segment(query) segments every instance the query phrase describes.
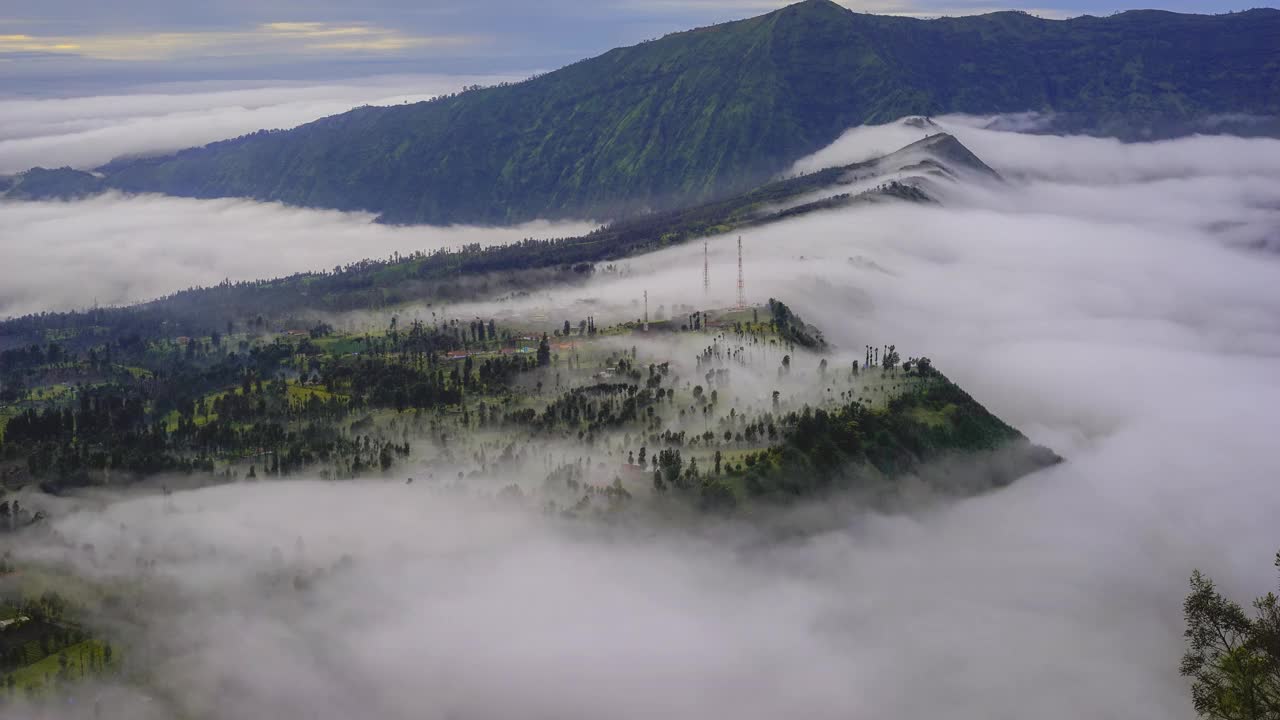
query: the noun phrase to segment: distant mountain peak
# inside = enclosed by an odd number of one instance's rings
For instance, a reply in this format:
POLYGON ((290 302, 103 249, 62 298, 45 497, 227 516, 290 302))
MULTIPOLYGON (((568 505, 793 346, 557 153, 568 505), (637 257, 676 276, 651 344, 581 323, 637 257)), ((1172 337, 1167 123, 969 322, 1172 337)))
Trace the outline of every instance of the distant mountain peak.
MULTIPOLYGON (((999 174, 976 155, 956 137, 947 132, 938 132, 908 145, 884 158, 891 161, 895 159, 924 152, 950 170, 959 169, 974 171, 987 176, 998 178, 999 174)), ((930 125, 937 126, 926 120, 930 125)))
POLYGON ((793 3, 777 10, 772 14, 815 15, 848 15, 853 11, 831 0, 803 0, 793 3))
POLYGON ((682 207, 745 191, 835 141, 847 128, 912 116, 927 130, 928 114, 1037 112, 1079 116, 1106 132, 1144 138, 1200 129, 1195 119, 1230 114, 1280 116, 1273 66, 1280 64, 1280 12, 1209 15, 1158 13, 1052 21, 1011 13, 927 20, 856 13, 828 0, 805 0, 764 15, 616 49, 522 83, 467 92, 413 105, 361 108, 286 131, 259 133, 162 157, 113 162, 101 167, 106 185, 123 190, 200 197, 240 196, 306 206, 368 211, 392 223, 512 223, 536 218, 617 217, 644 210, 682 207))

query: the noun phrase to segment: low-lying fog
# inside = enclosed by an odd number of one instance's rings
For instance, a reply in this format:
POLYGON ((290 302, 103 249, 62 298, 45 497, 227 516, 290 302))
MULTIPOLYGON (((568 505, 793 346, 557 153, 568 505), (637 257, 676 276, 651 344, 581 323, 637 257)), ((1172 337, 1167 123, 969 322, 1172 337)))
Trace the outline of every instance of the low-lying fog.
POLYGON ((0 202, 0 302, 0 318, 47 310, 66 310, 143 301, 195 286, 212 286, 226 279, 237 281, 277 277, 305 271, 322 271, 352 261, 474 243, 500 245, 532 237, 567 237, 590 231, 595 225, 587 222, 553 223, 537 221, 511 227, 429 226, 404 227, 375 224, 373 214, 306 209, 240 199, 199 200, 155 195, 126 196, 115 192, 75 202, 0 202))
POLYGON ((291 83, 264 83, 256 88, 214 83, 145 86, 132 93, 108 96, 52 98, 0 98, 0 175, 20 172, 34 166, 91 169, 122 155, 162 153, 234 137, 261 129, 288 128, 364 104, 387 105, 424 100, 474 84, 491 84, 516 78, 491 76, 417 75, 372 77, 353 81, 319 84, 291 83))
MULTIPOLYGON (((1280 256, 1266 250, 1280 207, 1280 155, 1275 141, 1197 138, 1123 149, 1105 140, 1000 134, 947 124, 1009 183, 952 188, 941 207, 887 204, 818 214, 743 233, 748 298, 781 297, 844 349, 892 342, 909 355, 924 355, 999 415, 1069 460, 993 494, 911 516, 850 515, 843 529, 763 547, 745 522, 706 533, 603 531, 533 517, 395 482, 244 484, 129 501, 58 517, 53 526, 71 542, 95 545, 94 576, 124 578, 176 603, 144 608, 150 627, 131 631, 173 659, 146 677, 154 701, 116 689, 105 717, 162 717, 172 706, 214 717, 393 718, 596 717, 879 718, 1193 718, 1177 665, 1182 649, 1180 605, 1192 567, 1202 567, 1240 600, 1275 587, 1270 561, 1280 544, 1280 461, 1273 439, 1280 422, 1280 256), (331 568, 305 597, 272 591, 271 570, 281 567, 331 568), (139 572, 137 557, 157 561, 139 572)), ((564 305, 591 296, 625 314, 644 289, 652 304, 701 303, 701 247, 686 246, 625 262, 626 277, 600 275, 590 286, 536 301, 564 305)), ((712 240, 714 305, 734 298, 734 238, 712 240)), ((306 214, 331 221, 306 230, 315 241, 350 232, 339 214, 306 214)), ((262 262, 288 267, 297 249, 258 242, 262 262)), ((840 163, 866 153, 854 132, 827 155, 840 163)), ((240 242, 208 226, 205 243, 240 242)), ((59 280, 52 279, 42 302, 57 305, 59 280)), ((883 128, 861 131, 866 143, 880 143, 883 128)), ((268 217, 294 211, 241 209, 268 217)))
MULTIPOLYGON (((530 223, 512 228, 431 227, 397 228, 375 225, 370 214, 307 210, 244 200, 203 201, 159 196, 129 196, 113 193, 78 202, 0 202, 0 318, 47 310, 66 310, 143 301, 197 285, 274 277, 303 271, 324 270, 359 259, 470 243, 501 244, 529 237, 570 236, 592 229, 593 223, 530 223)), ((212 86, 193 92, 175 92, 165 85, 131 95, 42 99, 0 99, 0 174, 19 172, 34 166, 92 168, 121 155, 160 153, 240 135, 261 128, 287 128, 364 104, 384 105, 419 101, 475 83, 489 84, 514 78, 422 75, 367 78, 359 84, 298 85, 246 88, 212 86)))

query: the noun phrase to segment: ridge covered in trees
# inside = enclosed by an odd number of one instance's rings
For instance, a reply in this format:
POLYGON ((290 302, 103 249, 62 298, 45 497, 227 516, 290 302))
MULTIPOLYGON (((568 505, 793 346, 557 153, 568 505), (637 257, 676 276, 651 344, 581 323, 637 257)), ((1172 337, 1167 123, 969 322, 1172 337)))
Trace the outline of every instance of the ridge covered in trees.
POLYGON ((1209 117, 1280 114, 1280 11, 1266 9, 1212 16, 1145 11, 1050 21, 1015 11, 929 20, 855 13, 827 0, 807 0, 759 17, 682 32, 601 55, 519 83, 477 88, 413 105, 360 108, 288 130, 267 130, 163 157, 120 159, 100 168, 110 188, 196 197, 242 196, 303 206, 370 211, 393 223, 511 223, 538 217, 618 217, 644 209, 665 209, 745 190, 835 140, 846 128, 920 114, 1042 112, 1070 118, 1074 129, 1144 139, 1202 130, 1209 117))
MULTIPOLYGON (((292 323, 311 312, 336 312, 386 309, 414 301, 453 301, 505 292, 517 292, 557 282, 573 282, 596 273, 596 264, 614 261, 710 235, 721 234, 831 208, 893 200, 928 203, 934 200, 912 180, 893 180, 860 193, 840 193, 824 199, 795 205, 804 196, 820 190, 837 191, 850 175, 875 171, 882 158, 769 182, 732 197, 676 210, 641 214, 600 227, 584 235, 565 238, 527 238, 514 244, 486 246, 480 243, 357 261, 325 271, 304 272, 276 279, 222 283, 210 288, 193 288, 135 306, 31 315, 0 321, 0 341, 7 336, 40 337, 45 330, 105 326, 121 334, 150 332, 158 325, 177 335, 206 334, 226 323, 262 316, 292 323)), ((941 133, 927 138, 930 150, 950 159, 954 167, 991 171, 954 137, 941 133)), ((951 174, 948 166, 936 163, 934 167, 951 174)))

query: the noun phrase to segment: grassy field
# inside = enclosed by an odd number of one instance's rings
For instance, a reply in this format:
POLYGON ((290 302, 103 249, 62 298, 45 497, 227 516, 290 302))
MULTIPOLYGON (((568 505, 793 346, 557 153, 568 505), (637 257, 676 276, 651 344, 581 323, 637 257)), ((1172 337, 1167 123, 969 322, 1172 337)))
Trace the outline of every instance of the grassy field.
POLYGON ((118 665, 119 659, 114 651, 108 651, 106 643, 95 639, 90 639, 63 649, 36 662, 13 671, 9 674, 19 695, 25 697, 39 696, 60 682, 72 682, 110 670, 118 665))
MULTIPOLYGON (((287 384, 286 396, 291 403, 304 404, 312 398, 316 398, 327 401, 335 398, 342 399, 347 399, 346 395, 333 392, 322 386, 305 386, 294 383, 287 384)), ((205 394, 199 401, 201 407, 207 405, 211 407, 215 401, 235 392, 235 388, 205 394)), ((168 413, 164 419, 166 429, 170 432, 176 431, 180 415, 176 410, 168 413)), ((194 418, 195 426, 202 426, 218 418, 217 412, 210 412, 207 416, 202 412, 198 412, 194 418)), ((276 381, 263 382, 264 392, 269 391, 276 381)))
POLYGON ((908 414, 912 419, 924 425, 937 428, 942 427, 947 427, 950 423, 952 417, 958 408, 953 403, 939 410, 932 410, 919 407, 915 407, 910 410, 908 414))
POLYGON ((362 352, 366 345, 362 336, 348 335, 335 335, 327 337, 318 338, 311 341, 315 346, 328 353, 339 356, 362 352))
POLYGON ((147 369, 135 366, 115 365, 114 367, 120 371, 129 373, 133 377, 137 379, 144 379, 152 377, 153 373, 147 369))
MULTIPOLYGON (((198 403, 199 408, 207 405, 211 407, 214 401, 234 391, 229 389, 210 393, 201 397, 198 403)), ((169 412, 164 418, 164 424, 167 431, 172 432, 178 428, 180 413, 175 410, 169 412)), ((216 413, 210 412, 207 417, 203 412, 197 412, 193 420, 196 426, 203 426, 209 421, 218 418, 216 413)))
POLYGON ((48 402, 53 402, 65 399, 71 396, 73 392, 73 388, 69 385, 64 383, 58 383, 50 385, 36 388, 29 391, 26 399, 29 401, 48 402))
POLYGON ((69 384, 59 383, 29 390, 26 395, 15 404, 0 406, 0 439, 3 439, 4 429, 10 420, 23 412, 27 406, 33 406, 39 403, 50 403, 62 401, 72 396, 74 390, 69 384))
MULTIPOLYGON (((0 672, 0 697, 11 685, 17 696, 30 697, 46 695, 61 683, 68 683, 108 671, 118 666, 121 655, 101 639, 90 637, 86 630, 69 619, 43 620, 31 613, 23 613, 21 602, 41 603, 46 596, 55 595, 74 610, 71 615, 93 615, 117 589, 110 584, 98 584, 64 570, 33 564, 21 567, 20 572, 0 578, 0 592, 15 600, 0 604, 0 619, 10 619, 21 614, 29 614, 31 619, 2 631, 0 647, 21 648, 22 666, 0 672)), ((0 717, 7 717, 1 710, 0 717)))
POLYGON ((305 386, 294 383, 287 386, 286 395, 290 402, 304 403, 314 397, 327 401, 335 398, 342 399, 348 399, 347 395, 333 392, 322 386, 314 386, 316 385, 305 386))

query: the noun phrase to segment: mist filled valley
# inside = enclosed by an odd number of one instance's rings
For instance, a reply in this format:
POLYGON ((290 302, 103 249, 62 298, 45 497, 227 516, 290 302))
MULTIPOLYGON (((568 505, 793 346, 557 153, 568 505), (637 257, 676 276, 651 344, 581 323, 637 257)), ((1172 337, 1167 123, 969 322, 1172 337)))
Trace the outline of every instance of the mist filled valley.
MULTIPOLYGON (((1280 140, 1263 132, 1186 133, 1106 115, 1091 129, 1068 112, 1000 113, 957 107, 850 122, 824 139, 757 148, 769 160, 717 185, 646 179, 645 149, 622 180, 602 174, 612 148, 559 174, 554 193, 506 182, 524 156, 514 151, 492 197, 510 197, 509 211, 385 191, 344 195, 363 176, 336 133, 400 133, 384 106, 463 115, 485 102, 502 122, 522 122, 488 92, 531 93, 556 72, 518 84, 505 76, 383 76, 370 81, 279 84, 45 99, 0 99, 0 254, 0 716, 26 718, 173 718, 836 717, 1271 718, 1280 706, 1275 598, 1248 604, 1276 587, 1280 398, 1280 140), (257 188, 262 152, 290 169, 257 188), (322 172, 333 157, 345 158, 339 179, 322 172)), ((384 167, 436 158, 404 142, 384 167)), ((433 194, 451 197, 478 182, 466 171, 433 194)), ((430 178, 458 168, 446 150, 430 178)), ((427 120, 404 135, 426 143, 427 120)), ((539 162, 561 161, 549 143, 539 162)))

